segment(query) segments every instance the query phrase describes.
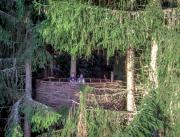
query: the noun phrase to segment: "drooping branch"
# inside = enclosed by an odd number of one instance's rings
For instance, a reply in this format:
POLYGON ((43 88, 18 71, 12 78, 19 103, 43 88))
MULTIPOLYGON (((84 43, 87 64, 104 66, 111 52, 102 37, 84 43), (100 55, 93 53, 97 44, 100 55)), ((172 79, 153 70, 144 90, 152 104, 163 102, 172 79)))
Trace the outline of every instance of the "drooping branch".
POLYGON ((15 17, 1 10, 0 11, 0 18, 4 23, 5 21, 6 27, 6 29, 15 30, 13 29, 19 30, 19 29, 23 31, 24 29, 25 31, 25 24, 21 21, 20 21, 15 17))
POLYGON ((12 67, 11 68, 7 68, 2 70, 0 70, 0 74, 2 72, 6 74, 10 74, 12 72, 16 71, 16 68, 12 67))
POLYGON ((10 114, 9 121, 9 122, 13 122, 12 121, 16 124, 18 124, 20 120, 19 117, 19 108, 21 101, 21 99, 17 101, 13 106, 10 114))
POLYGON ((29 132, 32 130, 34 132, 38 131, 42 131, 52 125, 56 123, 58 120, 60 116, 59 114, 55 112, 52 108, 45 105, 32 99, 31 97, 25 95, 24 102, 25 100, 23 110, 24 110, 26 122, 24 126, 26 127, 25 130, 25 135, 29 137, 30 136, 29 132), (31 130, 30 130, 30 124, 31 126, 31 130))
POLYGON ((8 124, 6 132, 6 136, 18 136, 16 135, 22 136, 22 130, 20 124, 20 117, 19 112, 20 104, 22 100, 23 99, 19 99, 13 106, 8 120, 8 124))

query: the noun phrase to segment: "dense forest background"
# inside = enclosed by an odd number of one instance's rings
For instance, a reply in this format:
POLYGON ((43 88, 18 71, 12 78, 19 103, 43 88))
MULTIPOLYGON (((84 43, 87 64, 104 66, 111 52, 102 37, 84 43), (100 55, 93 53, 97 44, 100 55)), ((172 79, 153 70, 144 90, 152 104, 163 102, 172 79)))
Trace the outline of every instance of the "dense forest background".
POLYGON ((180 124, 179 74, 180 60, 179 56, 180 40, 180 0, 162 0, 158 1, 154 0, 70 0, 66 1, 62 0, 1 0, 0 3, 0 136, 12 137, 49 136, 60 136, 68 137, 72 136, 85 137, 106 137, 110 136, 115 137, 151 137, 156 136, 163 137, 178 137, 180 134, 179 130, 180 124), (90 109, 86 105, 85 94, 91 90, 87 87, 82 89, 80 99, 80 104, 77 110, 70 110, 66 107, 56 110, 35 100, 32 94, 35 95, 33 80, 42 77, 41 73, 46 69, 50 67, 52 60, 61 67, 58 77, 69 77, 70 61, 71 57, 78 57, 77 63, 78 65, 77 74, 83 73, 87 77, 103 78, 105 73, 109 79, 111 71, 115 71, 116 79, 122 80, 127 82, 127 103, 127 107, 125 111, 114 111, 106 110, 100 107, 90 109), (140 96, 140 101, 134 106, 136 98, 131 90, 132 84, 128 85, 129 81, 134 81, 136 85, 141 85, 144 91, 140 96), (127 121, 123 118, 124 113, 128 116, 127 121), (129 112, 134 114, 132 120, 129 115, 129 112), (136 75, 132 78, 128 78, 132 73, 136 75), (131 65, 133 66, 129 71, 128 66, 131 65))

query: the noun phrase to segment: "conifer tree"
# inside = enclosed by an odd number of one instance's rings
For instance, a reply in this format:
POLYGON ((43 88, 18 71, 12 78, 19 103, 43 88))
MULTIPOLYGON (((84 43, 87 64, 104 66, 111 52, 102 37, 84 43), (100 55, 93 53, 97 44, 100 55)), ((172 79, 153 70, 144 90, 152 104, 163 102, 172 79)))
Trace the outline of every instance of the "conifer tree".
MULTIPOLYGON (((160 5, 161 1, 148 0, 132 0, 128 1, 124 0, 111 1, 77 0, 68 1, 60 0, 33 0, 2 0, 0 3, 0 31, 3 35, 0 36, 2 42, 5 48, 11 51, 8 53, 11 55, 19 61, 22 61, 25 67, 25 73, 26 75, 24 95, 19 98, 13 105, 9 120, 6 136, 22 136, 22 131, 19 117, 22 113, 25 114, 25 136, 30 137, 30 125, 33 131, 42 131, 57 121, 60 116, 50 108, 32 99, 32 69, 40 62, 41 67, 46 61, 48 56, 43 46, 45 42, 52 45, 55 50, 65 52, 77 57, 82 55, 86 56, 90 56, 93 50, 100 49, 107 51, 107 59, 117 51, 123 54, 129 47, 130 43, 132 47, 130 49, 142 50, 142 60, 144 64, 150 67, 150 77, 146 78, 143 77, 141 81, 146 87, 150 83, 146 83, 150 79, 152 84, 148 88, 148 94, 143 100, 141 105, 137 109, 138 113, 131 123, 123 130, 116 131, 114 136, 152 136, 152 132, 157 129, 162 128, 165 136, 173 136, 178 135, 177 129, 178 125, 178 111, 179 107, 178 82, 178 74, 179 60, 177 46, 179 43, 178 39, 179 35, 179 25, 171 23, 170 27, 166 26, 163 13, 163 9, 160 5), (12 50, 10 45, 15 45, 15 50, 12 50), (152 47, 152 55, 151 52, 149 47, 152 47), (172 122, 167 125, 168 121, 172 122)), ((131 84, 127 85, 130 92, 128 92, 130 105, 129 110, 134 111, 133 82, 133 78, 129 79, 131 84)), ((133 63, 129 61, 131 69, 130 75, 133 77, 133 63)), ((179 15, 175 14, 171 20, 176 20, 179 15)), ((10 74, 10 70, 5 72, 10 74)), ((132 57, 133 53, 128 55, 132 57)), ((3 55, 4 58, 9 55, 3 55)), ((178 6, 177 11, 180 11, 178 6)), ((98 132, 102 131, 99 129, 98 132)))
MULTIPOLYGON (((37 131, 47 129, 51 125, 57 121, 60 115, 47 106, 40 103, 32 99, 32 63, 37 63, 34 59, 41 61, 39 65, 43 64, 42 62, 46 61, 48 55, 42 47, 44 43, 39 39, 37 39, 37 35, 35 33, 34 27, 32 23, 31 13, 31 9, 29 9, 29 6, 32 6, 32 1, 27 1, 21 0, 13 1, 6 2, 8 1, 2 1, 1 4, 2 9, 0 12, 1 25, 4 30, 8 30, 11 37, 11 39, 3 39, 6 47, 10 41, 10 45, 16 44, 15 51, 11 52, 10 56, 14 56, 19 62, 24 62, 25 70, 25 82, 24 80, 25 85, 24 96, 20 97, 14 105, 11 111, 8 124, 8 128, 6 132, 6 136, 23 136, 22 131, 20 124, 20 116, 23 112, 25 115, 24 124, 24 136, 29 137, 31 136, 31 132, 30 127, 32 127, 32 130, 37 131), (33 56, 38 50, 42 50, 38 53, 42 54, 37 57, 33 56), (7 7, 3 7, 3 3, 5 6, 7 3, 7 7), (45 122, 43 118, 47 119, 45 122)), ((11 70, 7 72, 9 74, 11 70)), ((10 47, 7 48, 11 50, 10 47)))

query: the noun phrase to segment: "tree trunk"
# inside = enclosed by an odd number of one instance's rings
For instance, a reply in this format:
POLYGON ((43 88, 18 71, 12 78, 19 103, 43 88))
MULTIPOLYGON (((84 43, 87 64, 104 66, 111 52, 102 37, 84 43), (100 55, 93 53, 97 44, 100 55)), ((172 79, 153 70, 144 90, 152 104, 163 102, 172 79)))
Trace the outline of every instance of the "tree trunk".
POLYGON ((53 76, 54 74, 53 69, 53 65, 54 63, 52 59, 50 62, 50 76, 53 76))
POLYGON ((70 75, 72 77, 74 73, 74 76, 76 76, 76 57, 75 56, 71 56, 71 62, 70 75))
POLYGON ((115 81, 114 80, 114 73, 115 72, 111 71, 111 82, 115 81))
POLYGON ((150 76, 150 82, 151 82, 154 89, 156 89, 158 86, 157 71, 157 58, 158 46, 155 40, 153 40, 151 52, 151 56, 150 69, 150 73, 149 78, 150 76))
POLYGON ((118 56, 116 59, 116 60, 113 67, 114 77, 114 79, 119 80, 125 80, 125 56, 118 56))
POLYGON ((28 121, 26 115, 24 118, 24 137, 31 137, 31 130, 30 125, 28 121))
MULTIPOLYGON (((150 82, 151 85, 150 85, 152 89, 154 89, 158 88, 158 83, 157 68, 157 60, 158 46, 155 40, 152 41, 151 55, 150 70, 149 76, 150 82)), ((158 137, 163 137, 163 130, 161 129, 160 129, 156 130, 156 131, 158 135, 158 137)))
POLYGON ((134 73, 134 49, 130 47, 130 48, 127 49, 127 64, 126 62, 127 66, 127 111, 131 111, 132 112, 136 111, 135 101, 134 94, 135 88, 134 73))
MULTIPOLYGON (((32 97, 32 75, 31 64, 30 60, 26 60, 25 65, 25 99, 30 99, 31 101, 32 97)), ((27 116, 25 116, 24 121, 24 136, 27 137, 31 137, 31 133, 30 124, 28 123, 27 116)))
POLYGON ((31 61, 29 60, 28 59, 25 63, 25 96, 29 98, 32 98, 32 74, 31 65, 31 61))
POLYGON ((48 70, 47 66, 45 66, 44 71, 44 78, 48 78, 48 70))

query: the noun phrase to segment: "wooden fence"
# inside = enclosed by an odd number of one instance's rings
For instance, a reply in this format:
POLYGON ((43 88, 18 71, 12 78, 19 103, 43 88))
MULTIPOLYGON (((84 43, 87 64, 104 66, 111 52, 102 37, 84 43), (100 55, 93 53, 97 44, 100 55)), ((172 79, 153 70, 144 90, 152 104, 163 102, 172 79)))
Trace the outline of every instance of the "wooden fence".
MULTIPOLYGON (((70 107, 74 104, 79 104, 80 89, 81 85, 77 83, 72 83, 68 82, 68 79, 63 79, 52 78, 48 79, 36 80, 36 100, 40 101, 40 102, 56 108, 63 107, 61 106, 66 106, 70 107)), ((109 82, 111 80, 97 79, 88 78, 84 80, 86 81, 85 85, 90 87, 92 88, 92 92, 87 93, 86 100, 88 106, 90 106, 94 107, 98 106, 102 107, 106 109, 119 110, 125 110, 126 108, 126 87, 124 82, 120 81, 109 82)))

